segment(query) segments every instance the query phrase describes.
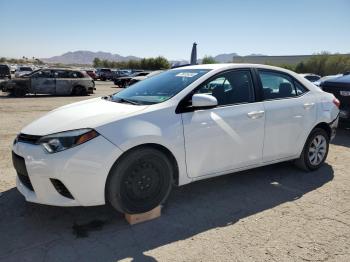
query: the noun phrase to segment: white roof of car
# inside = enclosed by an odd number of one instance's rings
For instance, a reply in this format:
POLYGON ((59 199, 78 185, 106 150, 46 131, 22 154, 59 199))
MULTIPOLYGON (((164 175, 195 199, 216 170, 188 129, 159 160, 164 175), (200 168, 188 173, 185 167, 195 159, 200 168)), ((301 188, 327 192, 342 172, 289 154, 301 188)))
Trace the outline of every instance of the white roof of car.
POLYGON ((271 66, 267 65, 258 64, 238 63, 221 63, 219 64, 207 64, 193 65, 175 68, 172 70, 181 69, 212 69, 212 70, 228 68, 258 68, 273 69, 278 70, 291 72, 288 70, 286 70, 282 68, 278 67, 271 66))
POLYGON ((227 69, 242 68, 254 68, 267 69, 274 70, 282 72, 284 72, 293 76, 310 89, 311 90, 317 91, 321 90, 303 77, 296 73, 290 70, 284 69, 284 68, 267 65, 258 64, 238 63, 224 63, 222 64, 209 64, 193 65, 175 68, 171 70, 177 70, 198 69, 211 69, 213 74, 214 73, 222 71, 227 69))

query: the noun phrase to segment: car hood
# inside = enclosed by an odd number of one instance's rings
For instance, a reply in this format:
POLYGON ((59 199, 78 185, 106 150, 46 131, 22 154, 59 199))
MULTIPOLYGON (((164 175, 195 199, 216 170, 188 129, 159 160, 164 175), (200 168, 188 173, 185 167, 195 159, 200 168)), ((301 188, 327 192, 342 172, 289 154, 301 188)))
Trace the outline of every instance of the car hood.
POLYGON ((133 105, 113 102, 100 98, 95 98, 63 106, 50 112, 23 128, 21 133, 41 136, 74 129, 85 128, 96 128, 101 125, 127 117, 145 109, 148 106, 133 105))

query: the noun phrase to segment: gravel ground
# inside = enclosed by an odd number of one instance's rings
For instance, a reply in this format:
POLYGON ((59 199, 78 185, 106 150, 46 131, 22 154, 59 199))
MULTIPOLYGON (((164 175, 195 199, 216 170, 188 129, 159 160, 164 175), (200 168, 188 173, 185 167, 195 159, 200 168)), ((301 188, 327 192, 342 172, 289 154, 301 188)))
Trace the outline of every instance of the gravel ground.
MULTIPOLYGON (((288 162, 194 183, 173 190, 160 218, 139 225, 129 226, 120 214, 105 206, 84 208, 80 207, 62 208, 26 203, 15 187, 15 173, 10 159, 12 141, 23 126, 50 110, 62 105, 90 97, 66 97, 34 96, 22 98, 9 98, 0 93, 0 193, 0 261, 210 261, 350 261, 350 130, 340 129, 336 138, 331 145, 327 163, 318 171, 311 173, 305 173, 296 169, 288 162)), ((102 96, 116 91, 109 82, 97 82, 97 92, 92 96, 102 96)))

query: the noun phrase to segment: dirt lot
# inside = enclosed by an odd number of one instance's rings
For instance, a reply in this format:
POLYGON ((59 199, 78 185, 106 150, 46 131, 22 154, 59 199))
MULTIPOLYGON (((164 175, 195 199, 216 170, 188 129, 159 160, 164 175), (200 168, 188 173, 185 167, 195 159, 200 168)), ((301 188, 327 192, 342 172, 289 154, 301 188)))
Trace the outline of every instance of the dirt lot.
MULTIPOLYGON (((288 163, 284 163, 194 183, 173 190, 167 205, 163 209, 163 215, 159 219, 130 227, 120 215, 107 207, 73 208, 60 208, 26 203, 15 187, 15 173, 10 159, 12 141, 23 126, 50 110, 62 105, 90 97, 51 97, 47 96, 19 98, 9 98, 0 94, 0 193, 0 261, 114 261, 118 260, 133 261, 350 261, 350 130, 339 130, 336 140, 332 143, 327 163, 318 171, 311 173, 303 173, 288 163)), ((98 82, 95 97, 115 92, 110 83, 98 82)))

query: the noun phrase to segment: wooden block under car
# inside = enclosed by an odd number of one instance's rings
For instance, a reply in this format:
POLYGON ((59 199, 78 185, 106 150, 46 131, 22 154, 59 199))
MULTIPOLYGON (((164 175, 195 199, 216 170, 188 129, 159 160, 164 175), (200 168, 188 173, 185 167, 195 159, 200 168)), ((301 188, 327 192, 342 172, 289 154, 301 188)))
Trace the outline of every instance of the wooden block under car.
POLYGON ((138 214, 125 214, 125 218, 130 225, 132 225, 143 222, 155 219, 161 216, 161 206, 157 206, 157 207, 147 212, 138 214))

